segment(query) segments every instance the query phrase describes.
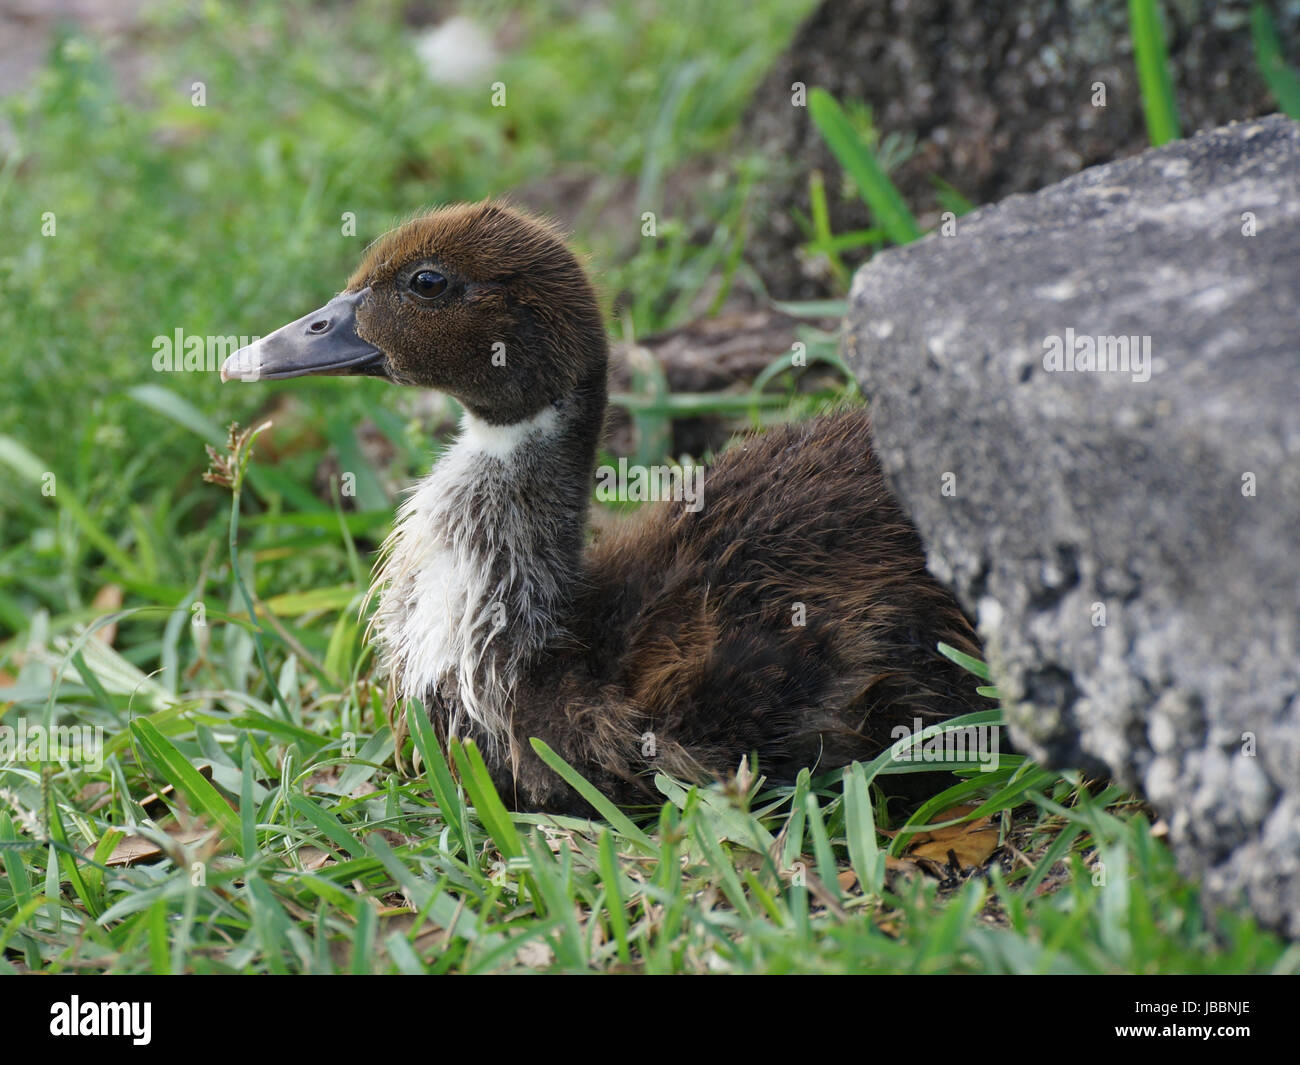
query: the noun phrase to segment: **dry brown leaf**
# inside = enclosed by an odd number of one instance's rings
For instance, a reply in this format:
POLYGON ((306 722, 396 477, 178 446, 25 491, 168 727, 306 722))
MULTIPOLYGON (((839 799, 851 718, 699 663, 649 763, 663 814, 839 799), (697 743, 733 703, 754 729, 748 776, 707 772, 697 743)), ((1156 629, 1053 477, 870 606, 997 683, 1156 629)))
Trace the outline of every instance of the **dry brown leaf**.
POLYGON ((337 765, 332 764, 315 770, 309 775, 304 783, 304 791, 311 792, 318 788, 331 789, 337 784, 341 774, 341 768, 337 765))
POLYGON ((315 871, 327 865, 336 864, 332 855, 328 852, 315 847, 304 845, 298 849, 297 855, 305 871, 315 871))
POLYGON ((734 786, 739 795, 747 796, 755 778, 747 756, 741 758, 738 768, 733 779, 734 786))
MULTIPOLYGON (((160 856, 164 851, 157 843, 150 839, 141 836, 129 835, 120 840, 103 864, 111 866, 123 866, 160 856)), ((217 834, 213 829, 181 830, 177 829, 167 833, 173 840, 183 845, 192 845, 213 837, 217 834)), ((94 849, 92 846, 85 851, 87 857, 93 857, 94 849)))
POLYGON ((544 941, 533 940, 519 947, 516 952, 516 959, 519 964, 532 969, 545 969, 550 967, 555 957, 552 948, 544 941))
POLYGON ((395 830, 383 826, 373 830, 392 847, 397 848, 405 846, 410 842, 410 838, 395 830))
MULTIPOLYGON (((986 863, 998 846, 998 830, 991 817, 986 816, 976 820, 920 832, 913 836, 906 856, 914 861, 930 860, 942 866, 950 864, 954 855, 961 869, 981 866, 986 863)), ((953 820, 971 813, 976 808, 973 804, 949 808, 936 816, 935 823, 953 820)))
POLYGON ((110 802, 112 798, 109 782, 101 781, 91 781, 78 791, 78 800, 82 803, 91 803, 86 807, 85 812, 90 813, 94 812, 110 802))
MULTIPOLYGON (((123 592, 121 586, 114 584, 107 584, 100 588, 92 602, 92 606, 102 614, 109 614, 121 609, 123 600, 123 592)), ((95 630, 93 635, 95 639, 108 646, 112 646, 117 632, 117 622, 112 622, 95 630)))
MULTIPOLYGON (((175 789, 173 785, 167 784, 156 792, 150 794, 139 800, 139 805, 151 816, 161 816, 169 812, 162 798, 174 793, 175 789), (156 812, 150 810, 150 806, 163 807, 156 812)), ((212 766, 208 763, 204 763, 195 767, 202 777, 210 781, 212 777, 212 766)))

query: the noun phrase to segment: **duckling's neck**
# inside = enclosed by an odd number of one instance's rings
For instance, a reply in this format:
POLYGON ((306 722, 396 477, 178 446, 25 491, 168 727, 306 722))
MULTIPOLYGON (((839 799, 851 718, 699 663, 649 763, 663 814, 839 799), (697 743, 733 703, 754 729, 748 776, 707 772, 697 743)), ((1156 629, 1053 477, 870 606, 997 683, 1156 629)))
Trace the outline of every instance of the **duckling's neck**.
POLYGON ((513 692, 522 670, 546 647, 566 638, 572 593, 579 579, 596 441, 605 406, 603 375, 599 385, 565 398, 518 423, 496 426, 466 410, 460 436, 402 506, 375 583, 382 595, 373 620, 380 651, 402 698, 416 697, 445 709, 451 735, 465 735, 472 724, 480 742, 493 749, 506 740, 513 692))

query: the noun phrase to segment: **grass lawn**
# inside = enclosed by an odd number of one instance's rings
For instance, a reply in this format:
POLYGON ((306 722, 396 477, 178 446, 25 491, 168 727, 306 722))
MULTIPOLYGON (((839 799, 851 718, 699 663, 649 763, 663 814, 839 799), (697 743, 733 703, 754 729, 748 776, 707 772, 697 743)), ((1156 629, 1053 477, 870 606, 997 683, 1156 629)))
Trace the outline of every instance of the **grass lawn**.
MULTIPOLYGON (((616 336, 633 338, 679 322, 743 283, 744 190, 762 179, 762 160, 735 158, 731 181, 704 189, 679 214, 664 185, 675 169, 724 148, 750 93, 811 2, 485 5, 483 17, 516 43, 500 67, 508 105, 495 108, 485 87, 447 88, 429 80, 394 1, 352 4, 164 5, 149 8, 134 45, 147 60, 124 82, 93 39, 67 29, 32 82, 0 103, 0 727, 100 729, 103 757, 63 764, 0 756, 0 972, 480 972, 510 970, 682 972, 1297 972, 1300 952, 1235 913, 1209 914, 1176 869, 1149 811, 1118 789, 1004 754, 996 771, 963 770, 962 781, 913 812, 882 801, 878 776, 908 768, 889 758, 777 789, 750 775, 701 791, 662 777, 663 807, 582 820, 506 814, 472 749, 441 753, 416 713, 409 732, 375 680, 358 611, 400 488, 428 468, 445 428, 409 395, 382 382, 320 379, 223 391, 214 372, 156 372, 155 337, 256 335, 320 305, 338 290, 366 243, 416 207, 512 191, 557 174, 628 185, 663 214, 657 239, 639 242, 640 210, 624 210, 622 233, 579 221, 573 239, 590 254, 616 336), (236 458, 238 493, 204 480, 208 445, 224 450, 228 423, 275 424, 236 458), (346 500, 318 466, 328 452, 356 481, 346 500)), ((788 388, 781 417, 803 417, 852 389, 795 397, 786 376, 774 374, 756 422, 788 388)), ((684 399, 682 409, 720 410, 735 397, 684 399)), ((634 419, 662 419, 664 406, 633 408, 634 419)))

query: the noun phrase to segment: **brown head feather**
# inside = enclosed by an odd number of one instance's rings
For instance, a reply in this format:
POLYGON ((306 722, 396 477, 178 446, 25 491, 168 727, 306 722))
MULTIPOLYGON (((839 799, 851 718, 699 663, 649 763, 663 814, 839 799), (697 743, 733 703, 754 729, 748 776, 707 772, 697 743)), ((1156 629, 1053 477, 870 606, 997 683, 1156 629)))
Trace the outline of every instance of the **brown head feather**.
POLYGON ((347 291, 371 290, 356 316, 358 335, 385 352, 389 375, 398 383, 435 388, 454 396, 479 417, 496 424, 516 423, 577 392, 598 391, 603 402, 607 351, 596 297, 583 269, 553 224, 501 203, 486 201, 438 209, 410 220, 374 243, 348 282, 347 291), (414 275, 427 268, 446 277, 447 290, 433 302, 413 298, 408 283, 414 275))

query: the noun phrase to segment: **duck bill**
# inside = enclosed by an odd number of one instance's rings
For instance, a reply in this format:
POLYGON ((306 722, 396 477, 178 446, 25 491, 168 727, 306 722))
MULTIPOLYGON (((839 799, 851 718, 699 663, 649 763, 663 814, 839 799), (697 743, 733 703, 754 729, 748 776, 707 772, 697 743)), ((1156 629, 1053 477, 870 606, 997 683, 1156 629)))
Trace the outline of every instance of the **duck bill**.
POLYGON ((386 359, 380 350, 359 337, 356 327, 356 309, 370 293, 369 287, 354 292, 341 294, 319 309, 232 353, 224 362, 220 370, 222 381, 237 379, 243 381, 274 380, 313 375, 342 375, 387 376, 386 359))

